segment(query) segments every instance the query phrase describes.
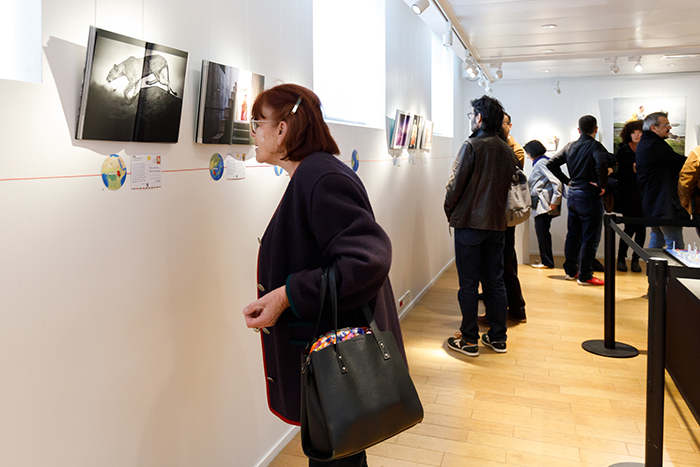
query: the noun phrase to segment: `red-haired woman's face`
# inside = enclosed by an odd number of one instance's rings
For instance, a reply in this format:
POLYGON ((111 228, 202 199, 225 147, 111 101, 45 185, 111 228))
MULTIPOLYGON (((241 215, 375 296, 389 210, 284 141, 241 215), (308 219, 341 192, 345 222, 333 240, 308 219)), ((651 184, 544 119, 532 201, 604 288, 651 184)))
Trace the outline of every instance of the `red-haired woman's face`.
POLYGON ((256 160, 261 163, 266 163, 276 165, 284 154, 278 152, 279 144, 279 124, 270 118, 272 113, 268 108, 264 107, 262 111, 261 119, 253 120, 251 126, 251 136, 255 139, 256 153, 256 160), (253 127, 257 127, 254 132, 253 127))

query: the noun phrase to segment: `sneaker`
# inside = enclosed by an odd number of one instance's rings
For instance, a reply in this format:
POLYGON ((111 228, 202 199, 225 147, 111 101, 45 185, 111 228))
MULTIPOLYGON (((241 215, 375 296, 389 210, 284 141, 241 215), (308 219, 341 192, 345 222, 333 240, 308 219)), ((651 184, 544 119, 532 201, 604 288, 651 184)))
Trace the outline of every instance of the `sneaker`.
POLYGON ((461 337, 461 333, 456 333, 455 336, 457 337, 451 337, 447 339, 447 344, 450 349, 461 353, 468 356, 475 357, 479 356, 478 345, 477 343, 471 344, 464 342, 461 337))
POLYGON ((617 271, 623 272, 627 272, 628 269, 626 265, 626 261, 624 259, 620 259, 617 261, 617 265, 616 267, 617 271))
POLYGON ((534 263, 536 264, 531 264, 531 267, 537 269, 553 269, 553 267, 548 266, 542 263, 534 263))
POLYGON ((569 276, 567 273, 564 278, 564 279, 568 281, 572 281, 577 279, 578 277, 578 273, 577 273, 573 276, 569 276))
POLYGON ((506 341, 501 341, 491 342, 489 337, 487 333, 483 333, 481 337, 481 342, 486 346, 490 348, 494 351, 498 353, 507 353, 506 345, 506 341))
POLYGON ((591 285, 592 286, 602 286, 604 285, 604 281, 599 279, 595 277, 592 277, 592 278, 586 281, 577 280, 578 285, 587 286, 591 285))

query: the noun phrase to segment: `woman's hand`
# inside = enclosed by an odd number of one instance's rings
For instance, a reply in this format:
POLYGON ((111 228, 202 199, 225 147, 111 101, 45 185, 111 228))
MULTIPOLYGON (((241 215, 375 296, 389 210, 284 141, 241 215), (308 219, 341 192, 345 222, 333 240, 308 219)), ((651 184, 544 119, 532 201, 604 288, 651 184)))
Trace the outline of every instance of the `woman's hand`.
POLYGON ((558 205, 554 204, 550 204, 550 211, 553 211, 557 209, 558 205))
POLYGON ((274 325, 284 310, 289 307, 289 301, 286 292, 286 287, 282 286, 274 290, 248 305, 243 311, 244 317, 248 328, 259 328, 270 327, 274 325))

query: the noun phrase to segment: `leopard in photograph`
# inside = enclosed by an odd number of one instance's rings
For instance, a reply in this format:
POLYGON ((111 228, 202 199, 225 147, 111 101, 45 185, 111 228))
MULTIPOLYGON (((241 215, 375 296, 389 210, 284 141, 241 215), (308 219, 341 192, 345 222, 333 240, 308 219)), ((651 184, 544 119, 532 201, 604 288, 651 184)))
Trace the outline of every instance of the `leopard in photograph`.
POLYGON ((115 64, 108 74, 106 80, 109 83, 123 76, 129 81, 123 93, 129 104, 137 97, 140 91, 142 80, 153 74, 153 79, 146 81, 145 84, 150 86, 159 83, 167 88, 167 91, 174 96, 178 94, 170 88, 169 69, 168 64, 165 58, 159 55, 151 55, 143 58, 136 58, 131 56, 119 64, 115 64))

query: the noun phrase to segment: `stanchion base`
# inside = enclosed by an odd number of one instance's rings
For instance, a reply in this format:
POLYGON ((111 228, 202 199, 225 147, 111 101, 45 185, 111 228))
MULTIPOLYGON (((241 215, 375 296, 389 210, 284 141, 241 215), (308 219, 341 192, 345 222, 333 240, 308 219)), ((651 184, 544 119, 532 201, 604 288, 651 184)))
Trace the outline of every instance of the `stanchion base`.
POLYGON ((621 463, 617 463, 610 466, 611 467, 644 467, 645 465, 644 463, 628 462, 625 462, 621 463))
MULTIPOLYGON (((614 348, 610 349, 606 348, 604 344, 604 340, 590 340, 582 343, 582 348, 591 353, 602 356, 616 358, 627 358, 636 357, 640 352, 634 347, 624 343, 616 342, 614 344, 614 348)), ((619 466, 622 467, 623 463, 619 466)))

